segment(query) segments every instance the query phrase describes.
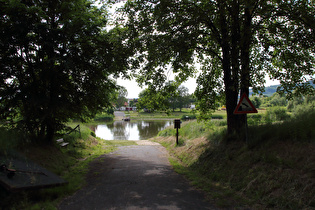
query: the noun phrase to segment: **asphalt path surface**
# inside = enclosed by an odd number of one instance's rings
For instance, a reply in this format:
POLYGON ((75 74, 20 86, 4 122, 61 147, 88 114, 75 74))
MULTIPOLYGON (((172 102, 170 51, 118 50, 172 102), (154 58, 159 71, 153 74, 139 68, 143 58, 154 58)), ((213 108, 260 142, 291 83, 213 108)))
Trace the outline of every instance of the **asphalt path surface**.
POLYGON ((86 179, 87 185, 78 191, 72 196, 67 198, 59 204, 59 210, 84 209, 168 209, 166 210, 175 209, 216 209, 213 206, 205 201, 203 193, 192 187, 186 179, 172 170, 168 160, 168 154, 164 147, 156 143, 151 143, 148 141, 137 141, 140 145, 120 147, 116 152, 103 155, 91 163, 89 168, 89 172, 86 179))

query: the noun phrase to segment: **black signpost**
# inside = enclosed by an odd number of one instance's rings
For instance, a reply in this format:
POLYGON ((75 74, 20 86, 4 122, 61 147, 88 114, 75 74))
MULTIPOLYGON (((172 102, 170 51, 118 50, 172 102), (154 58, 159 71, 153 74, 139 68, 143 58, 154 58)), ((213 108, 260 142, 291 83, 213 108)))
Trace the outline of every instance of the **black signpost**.
POLYGON ((177 130, 176 133, 176 145, 178 145, 178 130, 180 127, 181 122, 180 119, 175 119, 174 122, 174 128, 178 129, 177 130))

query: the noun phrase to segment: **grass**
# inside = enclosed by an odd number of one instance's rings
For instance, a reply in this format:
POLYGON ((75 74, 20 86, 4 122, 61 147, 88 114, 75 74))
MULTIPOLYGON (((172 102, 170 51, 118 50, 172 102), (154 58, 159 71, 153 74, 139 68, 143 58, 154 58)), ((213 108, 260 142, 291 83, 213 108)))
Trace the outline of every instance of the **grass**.
POLYGON ((180 118, 184 115, 190 115, 192 112, 192 110, 187 108, 185 108, 181 111, 177 110, 168 114, 164 112, 158 112, 160 111, 152 112, 150 113, 141 111, 135 112, 136 111, 129 112, 125 112, 126 114, 130 114, 130 118, 133 120, 137 120, 152 119, 169 119, 180 118))
MULTIPOLYGON (((44 167, 69 182, 67 185, 45 189, 30 191, 25 191, 12 194, 7 192, 0 187, 0 203, 1 209, 56 209, 57 204, 66 196, 73 194, 77 190, 84 186, 85 182, 85 176, 88 170, 88 163, 103 154, 112 152, 119 146, 135 145, 135 142, 131 141, 107 141, 93 137, 92 132, 89 128, 80 124, 81 136, 78 132, 63 136, 64 140, 70 143, 65 147, 61 147, 55 143, 51 145, 35 144, 19 145, 18 135, 12 139, 17 139, 12 143, 8 143, 7 138, 8 140, 12 131, 1 130, 2 137, 0 140, 1 149, 0 154, 4 154, 6 149, 7 151, 14 149, 19 151, 29 159, 44 167), (6 146, 4 150, 3 144, 6 146)), ((73 128, 78 124, 70 124, 68 125, 73 128)))
POLYGON ((94 117, 94 121, 113 121, 114 117, 114 115, 105 113, 104 111, 103 113, 99 113, 94 117))
POLYGON ((308 110, 303 113, 293 114, 291 118, 283 122, 262 124, 252 124, 249 128, 250 140, 249 144, 237 141, 228 143, 224 141, 226 126, 222 120, 214 120, 210 123, 199 123, 192 121, 183 123, 179 133, 180 145, 175 145, 174 129, 168 129, 160 132, 158 137, 151 140, 161 143, 169 152, 172 156, 170 161, 177 172, 184 174, 197 186, 206 192, 210 201, 223 208, 246 208, 263 209, 267 208, 278 209, 315 209, 315 178, 314 174, 315 158, 314 154, 315 148, 315 112, 308 110))
MULTIPOLYGON (((226 130, 226 116, 224 110, 213 113, 224 118, 206 123, 198 123, 194 121, 183 122, 179 131, 179 145, 175 145, 175 129, 170 128, 160 132, 158 137, 153 139, 167 148, 172 157, 170 161, 177 172, 185 174, 194 184, 206 192, 210 201, 223 208, 235 208, 250 207, 256 209, 272 208, 277 209, 315 209, 315 203, 315 179, 314 174, 315 159, 314 154, 315 148, 314 144, 315 134, 314 130, 315 116, 313 112, 307 111, 298 115, 292 114, 291 119, 281 122, 264 124, 263 118, 267 111, 263 110, 260 120, 254 119, 255 123, 251 123, 249 127, 250 141, 248 145, 241 142, 224 143, 224 138, 226 130)), ((9 131, 0 127, 0 155, 13 148, 18 150, 30 159, 34 161, 68 181, 68 185, 47 189, 11 194, 0 188, 0 207, 6 209, 54 209, 63 197, 70 195, 83 186, 89 162, 102 154, 114 151, 117 146, 125 146, 135 143, 131 141, 105 141, 92 136, 96 136, 88 127, 80 125, 81 135, 77 132, 63 137, 69 144, 65 149, 55 144, 51 145, 21 145, 19 139, 21 135, 14 131, 9 131)), ((176 119, 191 112, 176 113, 170 115, 176 119)), ((170 117, 160 113, 154 113, 154 118, 170 117)), ((78 124, 68 124, 73 128, 78 124)), ((146 113, 142 116, 152 117, 146 113)))
MULTIPOLYGON (((150 120, 154 119, 161 120, 170 119, 174 119, 176 118, 184 120, 188 117, 188 119, 196 119, 196 117, 200 114, 198 111, 187 108, 183 108, 182 111, 176 110, 175 111, 168 114, 164 112, 158 112, 158 111, 150 113, 145 112, 141 111, 125 111, 125 114, 129 114, 132 120, 141 120, 150 119, 150 120)), ((212 115, 212 119, 217 119, 219 120, 224 119, 224 121, 227 117, 226 112, 226 110, 216 110, 212 115)), ((258 110, 258 114, 261 115, 265 115, 266 111, 265 109, 258 110)), ((257 114, 250 114, 247 116, 254 116, 257 114)))

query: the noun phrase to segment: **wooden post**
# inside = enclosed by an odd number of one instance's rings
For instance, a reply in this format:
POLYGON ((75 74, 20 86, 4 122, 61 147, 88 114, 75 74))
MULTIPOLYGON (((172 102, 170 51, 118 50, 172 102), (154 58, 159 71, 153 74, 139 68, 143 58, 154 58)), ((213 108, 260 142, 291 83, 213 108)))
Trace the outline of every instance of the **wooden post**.
POLYGON ((176 145, 178 145, 178 128, 175 129, 177 129, 176 136, 176 145))
POLYGON ((180 122, 181 124, 180 119, 175 119, 174 122, 174 128, 176 128, 176 145, 180 144, 178 142, 178 130, 180 127, 180 122))

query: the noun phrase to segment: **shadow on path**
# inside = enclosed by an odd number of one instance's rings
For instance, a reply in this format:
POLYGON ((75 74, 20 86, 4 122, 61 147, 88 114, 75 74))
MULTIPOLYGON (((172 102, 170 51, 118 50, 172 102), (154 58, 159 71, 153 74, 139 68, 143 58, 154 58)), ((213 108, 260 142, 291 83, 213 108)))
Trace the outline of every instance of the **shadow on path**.
POLYGON ((202 193, 196 190, 180 175, 173 171, 168 161, 168 155, 166 151, 162 146, 156 145, 139 145, 137 146, 131 146, 121 147, 114 153, 101 156, 90 164, 89 172, 87 178, 87 185, 72 196, 66 199, 60 204, 59 209, 131 209, 203 209, 215 209, 212 205, 206 202, 202 193))

